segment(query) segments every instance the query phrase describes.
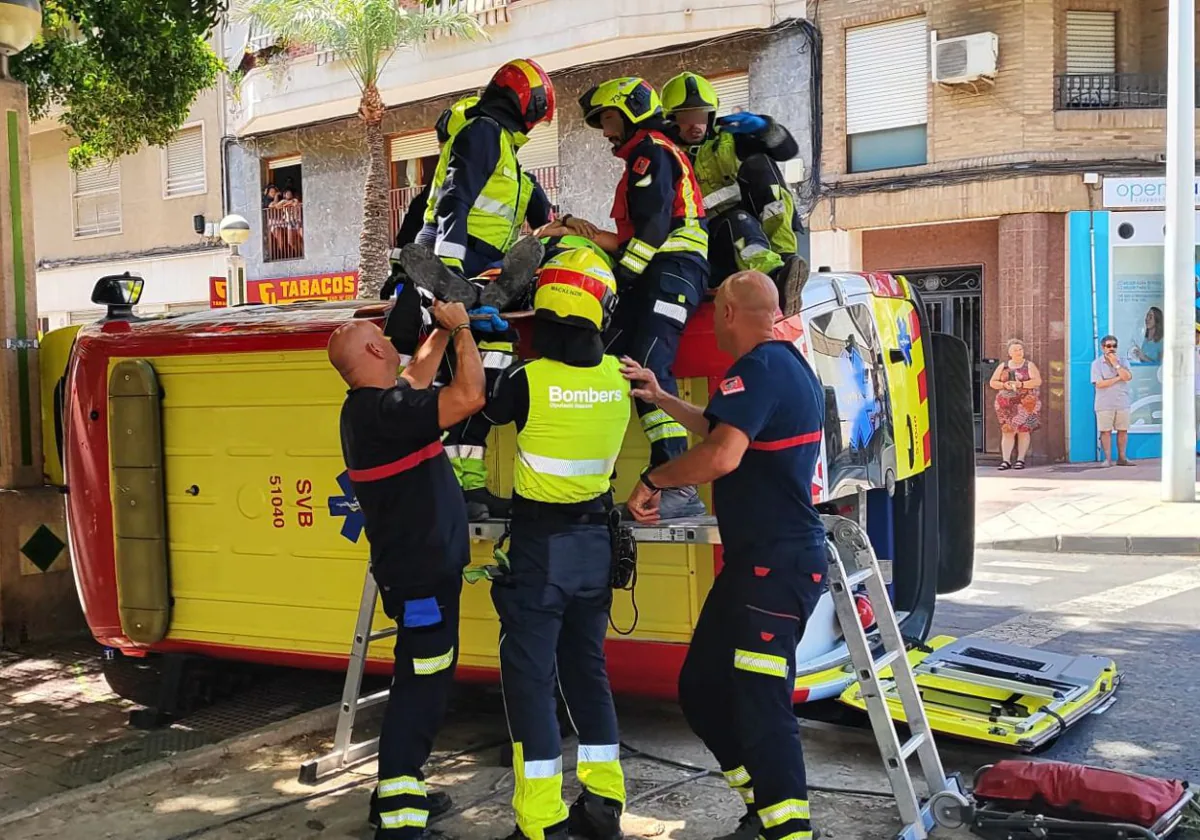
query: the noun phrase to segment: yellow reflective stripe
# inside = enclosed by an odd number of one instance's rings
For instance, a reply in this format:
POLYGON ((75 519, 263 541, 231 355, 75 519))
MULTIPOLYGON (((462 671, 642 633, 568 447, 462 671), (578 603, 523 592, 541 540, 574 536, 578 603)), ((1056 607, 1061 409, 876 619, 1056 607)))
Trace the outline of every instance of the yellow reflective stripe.
POLYGON ((755 802, 755 797, 753 788, 747 786, 734 788, 740 795, 747 806, 753 805, 755 802))
POLYGON ((395 811, 380 813, 381 828, 392 829, 404 827, 413 827, 422 828, 426 827, 429 815, 428 811, 415 808, 408 808, 395 811))
POLYGON ((484 369, 507 369, 512 363, 515 357, 514 354, 497 351, 487 351, 481 353, 481 358, 484 369))
POLYGON ((740 766, 729 771, 724 771, 724 776, 728 784, 732 787, 738 787, 746 784, 751 781, 751 777, 745 766, 740 766))
POLYGON ((788 664, 784 657, 758 653, 736 649, 734 660, 735 669, 771 676, 786 678, 788 673, 788 664))
POLYGON ((778 840, 813 840, 814 835, 812 830, 807 830, 805 831, 791 832, 778 840))
POLYGON ((523 774, 525 779, 548 779, 560 777, 562 772, 562 761, 561 756, 554 759, 523 761, 523 774))
POLYGON ((786 204, 782 199, 770 203, 764 207, 761 216, 761 221, 765 223, 769 219, 782 214, 786 211, 786 204))
POLYGON ((810 816, 810 806, 807 800, 789 799, 759 810, 759 815, 765 828, 775 827, 793 819, 808 820, 810 816))
POLYGON ((710 209, 722 203, 733 200, 741 201, 741 189, 736 183, 717 190, 709 194, 704 197, 704 205, 706 209, 710 209))
POLYGON ((494 351, 512 354, 516 352, 513 342, 509 341, 479 341, 477 346, 480 351, 494 351))
POLYGON ((402 776, 379 781, 377 791, 380 798, 406 793, 409 793, 422 796, 426 796, 426 789, 423 781, 411 776, 402 776))
POLYGON ((627 251, 621 259, 620 264, 635 274, 640 274, 645 271, 648 263, 639 257, 631 251, 627 251))
POLYGON ((620 763, 620 744, 602 745, 586 745, 580 744, 578 748, 576 775, 583 787, 595 795, 623 803, 626 799, 624 775, 620 763))
POLYGON ((602 476, 610 476, 616 463, 616 457, 605 459, 565 459, 536 455, 527 452, 518 448, 518 458, 536 473, 561 477, 602 476))
POLYGON ((545 829, 567 820, 568 812, 562 797, 561 755, 558 759, 526 761, 524 757, 524 744, 516 741, 513 746, 513 761, 514 785, 512 803, 518 828, 528 838, 544 838, 545 829))
POLYGON ((482 460, 485 456, 486 451, 484 446, 469 446, 458 445, 454 446, 446 446, 445 451, 448 458, 452 460, 482 460))
POLYGON ((673 422, 660 425, 645 431, 646 437, 651 443, 670 438, 687 438, 687 429, 679 424, 673 422))
POLYGON ((449 241, 443 240, 436 243, 434 251, 435 255, 447 262, 454 261, 461 263, 461 261, 466 255, 466 246, 449 241))
POLYGON ((680 186, 680 192, 683 200, 686 218, 699 218, 702 201, 697 201, 696 191, 693 187, 694 178, 689 176, 694 174, 690 163, 675 144, 660 139, 652 136, 653 142, 667 149, 675 158, 679 164, 682 174, 680 186))
MULTIPOLYGON (((474 203, 474 208, 480 211, 501 217, 507 221, 512 222, 515 218, 516 208, 481 194, 474 203)), ((514 173, 511 177, 516 177, 514 173)))
POLYGON ((640 420, 643 430, 665 422, 670 422, 674 419, 664 411, 660 409, 656 409, 642 416, 640 420))
POLYGON ((452 646, 449 651, 436 657, 428 658, 413 658, 414 673, 418 675, 427 675, 439 672, 450 667, 453 661, 455 649, 452 646))
POLYGON ((627 250, 633 252, 647 261, 653 258, 656 249, 648 244, 636 238, 631 238, 627 244, 627 250))

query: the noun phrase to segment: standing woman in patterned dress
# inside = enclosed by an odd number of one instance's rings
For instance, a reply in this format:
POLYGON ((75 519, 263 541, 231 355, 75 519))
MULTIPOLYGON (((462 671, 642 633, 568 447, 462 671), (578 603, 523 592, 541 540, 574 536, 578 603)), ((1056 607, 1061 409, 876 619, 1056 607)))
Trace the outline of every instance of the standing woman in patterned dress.
POLYGON ((1040 390, 1042 379, 1038 369, 1034 363, 1025 358, 1025 347, 1018 338, 1008 340, 1007 347, 1009 359, 1001 363, 991 377, 990 386, 997 391, 994 405, 1002 435, 999 470, 1024 469, 1026 456, 1030 445, 1030 433, 1039 428, 1041 407, 1040 390), (1015 458, 1011 463, 1008 459, 1016 442, 1015 458))

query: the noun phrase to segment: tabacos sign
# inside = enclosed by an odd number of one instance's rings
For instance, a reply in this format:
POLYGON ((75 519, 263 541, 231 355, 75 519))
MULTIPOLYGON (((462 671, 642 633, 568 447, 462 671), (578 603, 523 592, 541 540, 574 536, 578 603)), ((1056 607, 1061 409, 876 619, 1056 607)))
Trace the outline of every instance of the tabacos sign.
MULTIPOLYGON (((293 303, 306 300, 336 301, 356 299, 358 292, 358 271, 353 271, 275 279, 247 280, 247 303, 273 305, 293 303)), ((210 307, 226 307, 228 298, 226 277, 210 277, 210 307)))

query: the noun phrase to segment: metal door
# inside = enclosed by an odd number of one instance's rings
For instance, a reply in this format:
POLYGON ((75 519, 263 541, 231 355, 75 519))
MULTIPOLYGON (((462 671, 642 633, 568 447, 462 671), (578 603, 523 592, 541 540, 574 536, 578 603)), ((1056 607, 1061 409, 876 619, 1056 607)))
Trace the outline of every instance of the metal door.
POLYGON ((917 287, 922 295, 930 327, 934 331, 954 335, 966 343, 970 356, 974 379, 974 406, 976 451, 984 451, 984 409, 988 402, 984 389, 991 372, 982 370, 982 288, 983 266, 968 266, 948 268, 897 272, 917 287))

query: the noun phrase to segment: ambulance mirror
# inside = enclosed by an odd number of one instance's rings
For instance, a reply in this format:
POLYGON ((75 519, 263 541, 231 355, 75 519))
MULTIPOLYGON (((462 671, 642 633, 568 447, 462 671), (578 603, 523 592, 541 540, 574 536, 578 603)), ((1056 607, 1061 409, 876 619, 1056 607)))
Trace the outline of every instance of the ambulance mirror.
POLYGON ((139 302, 145 282, 142 277, 128 272, 118 275, 108 275, 100 278, 94 286, 91 301, 95 304, 108 306, 107 320, 132 317, 132 308, 139 302))

